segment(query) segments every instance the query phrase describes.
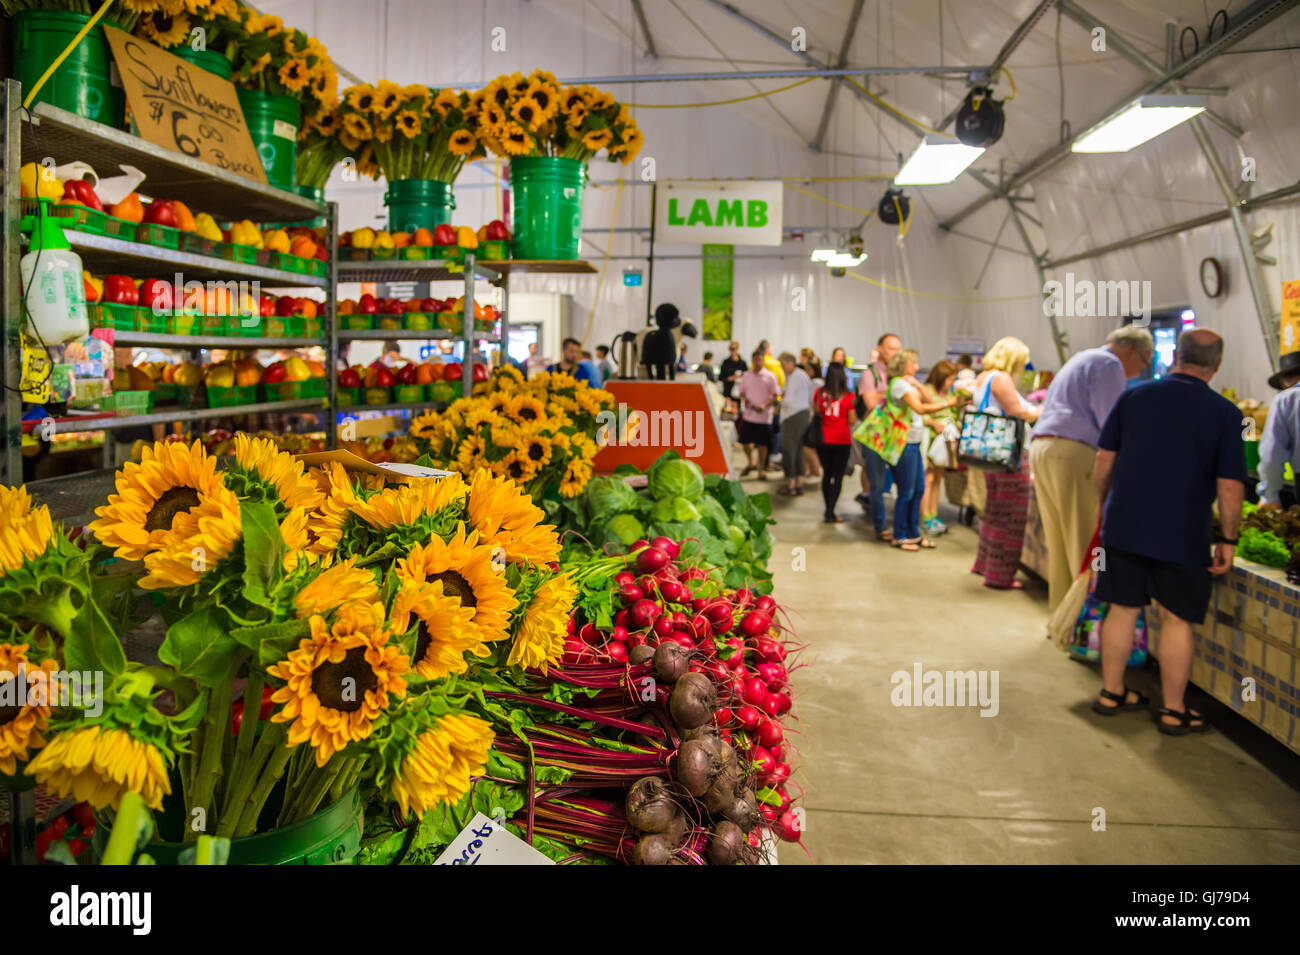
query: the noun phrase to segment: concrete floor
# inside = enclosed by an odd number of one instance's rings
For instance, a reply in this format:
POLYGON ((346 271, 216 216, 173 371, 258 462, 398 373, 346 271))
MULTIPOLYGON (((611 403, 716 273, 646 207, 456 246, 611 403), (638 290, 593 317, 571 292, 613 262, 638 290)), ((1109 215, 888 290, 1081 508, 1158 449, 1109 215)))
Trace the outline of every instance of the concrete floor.
MULTIPOLYGON (((1099 718, 1088 709, 1100 683, 1096 667, 1071 661, 1045 639, 1046 589, 1038 583, 1021 592, 988 591, 970 572, 977 535, 955 523, 951 508, 940 512, 953 528, 935 550, 908 554, 876 542, 851 495, 859 489, 852 478, 838 507, 847 524, 822 525, 820 495, 814 488, 798 499, 773 495, 777 544, 772 560, 776 599, 786 607, 806 648, 793 680, 803 736, 793 736, 799 780, 806 788, 806 848, 823 864, 999 863, 1300 864, 1300 795, 1294 787, 1300 759, 1247 723, 1245 746, 1266 751, 1267 767, 1228 736, 1241 737, 1242 725, 1200 736, 1164 737, 1145 713, 1099 718), (920 663, 927 669, 998 671, 999 713, 982 718, 976 708, 895 707, 890 676, 920 663), (1098 810, 1104 810, 1104 831, 1093 830, 1098 810)), ((797 845, 780 845, 782 865, 809 861, 797 845)), ((1159 692, 1149 674, 1138 673, 1133 681, 1155 700, 1159 692)), ((746 480, 747 489, 776 491, 775 475, 765 483, 746 480)))

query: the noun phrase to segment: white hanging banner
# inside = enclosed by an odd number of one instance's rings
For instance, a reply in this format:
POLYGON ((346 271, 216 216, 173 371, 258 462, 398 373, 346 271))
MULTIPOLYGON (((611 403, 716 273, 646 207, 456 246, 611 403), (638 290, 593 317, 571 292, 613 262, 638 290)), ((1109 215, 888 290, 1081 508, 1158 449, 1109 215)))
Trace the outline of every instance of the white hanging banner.
POLYGON ((712 243, 777 246, 782 243, 782 209, 783 187, 780 181, 670 181, 661 183, 657 189, 655 235, 656 242, 701 244, 712 243))

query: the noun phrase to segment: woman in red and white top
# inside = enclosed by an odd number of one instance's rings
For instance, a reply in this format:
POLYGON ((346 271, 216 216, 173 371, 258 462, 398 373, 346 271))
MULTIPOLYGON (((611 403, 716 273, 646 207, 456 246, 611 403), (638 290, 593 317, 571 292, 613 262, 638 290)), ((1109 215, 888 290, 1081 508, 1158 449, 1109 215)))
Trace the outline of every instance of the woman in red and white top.
POLYGON ((844 365, 834 362, 827 367, 824 385, 813 395, 812 410, 822 418, 822 445, 817 449, 823 472, 821 484, 825 505, 824 522, 829 523, 843 523, 844 519, 836 515, 835 508, 840 495, 843 478, 850 457, 851 431, 857 419, 853 409, 854 397, 848 386, 844 365))

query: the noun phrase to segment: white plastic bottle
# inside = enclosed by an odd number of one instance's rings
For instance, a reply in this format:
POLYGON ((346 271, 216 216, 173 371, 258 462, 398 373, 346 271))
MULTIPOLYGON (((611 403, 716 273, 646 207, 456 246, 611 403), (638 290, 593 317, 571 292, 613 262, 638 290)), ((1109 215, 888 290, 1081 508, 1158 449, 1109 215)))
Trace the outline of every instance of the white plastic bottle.
POLYGON ((42 202, 42 214, 38 215, 38 228, 33 234, 30 250, 21 258, 20 267, 25 315, 28 323, 45 345, 57 344, 89 335, 89 324, 85 299, 81 259, 71 249, 58 218, 50 214, 46 203, 42 202))

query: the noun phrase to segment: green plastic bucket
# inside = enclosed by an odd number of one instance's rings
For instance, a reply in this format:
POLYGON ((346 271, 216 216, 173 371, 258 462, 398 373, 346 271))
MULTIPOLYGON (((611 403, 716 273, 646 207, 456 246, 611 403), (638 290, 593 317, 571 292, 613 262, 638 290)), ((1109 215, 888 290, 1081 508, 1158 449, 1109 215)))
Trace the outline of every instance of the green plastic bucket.
POLYGON ((297 140, 300 121, 300 105, 291 96, 267 94, 259 90, 237 90, 238 96, 252 140, 257 150, 270 185, 287 190, 294 189, 297 140))
POLYGON ((439 224, 450 224, 455 202, 451 183, 436 180, 406 179, 390 181, 384 195, 384 203, 388 208, 388 224, 390 232, 405 232, 412 233, 421 227, 432 230, 439 224))
POLYGON ((183 43, 167 51, 174 55, 189 62, 206 71, 225 79, 230 79, 232 74, 232 65, 230 60, 218 50, 193 50, 188 43, 183 43))
MULTIPOLYGON (((232 839, 227 865, 311 865, 350 864, 358 851, 364 822, 364 809, 359 789, 354 786, 335 803, 300 823, 246 837, 232 839)), ((144 850, 159 865, 177 865, 182 852, 193 844, 171 842, 152 842, 144 850)), ((92 845, 97 857, 102 857, 111 828, 105 825, 97 825, 92 836, 92 845)), ((165 830, 179 827, 184 821, 180 818, 173 819, 166 804, 159 825, 165 830)), ((274 820, 269 803, 261 818, 274 820)))
MULTIPOLYGON (((114 84, 111 49, 103 31, 98 24, 78 44, 40 89, 33 103, 43 102, 115 128, 122 127, 124 120, 125 93, 120 83, 114 84)), ((58 57, 90 19, 90 15, 60 11, 29 10, 17 13, 13 19, 13 49, 15 78, 21 82, 24 99, 53 61, 58 57)), ((117 26, 106 20, 101 20, 100 24, 117 26)))
POLYGON ((559 156, 514 157, 510 164, 515 226, 513 252, 515 258, 529 260, 572 260, 578 258, 582 224, 582 208, 585 183, 585 163, 559 156))
MULTIPOLYGON (((299 195, 319 203, 325 203, 325 189, 320 187, 301 185, 296 185, 293 190, 299 195)), ((293 224, 302 225, 314 228, 327 226, 327 218, 324 215, 293 224)))

